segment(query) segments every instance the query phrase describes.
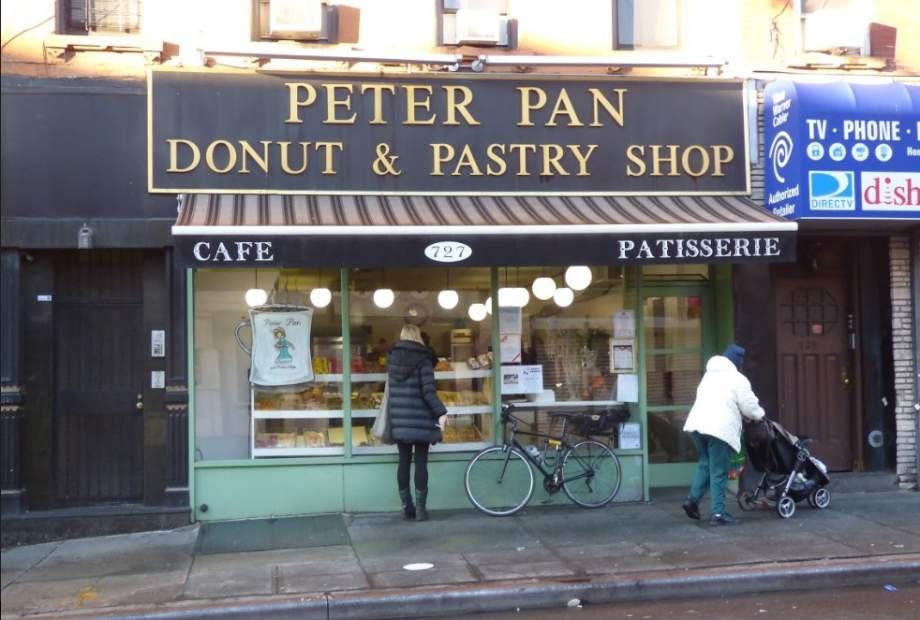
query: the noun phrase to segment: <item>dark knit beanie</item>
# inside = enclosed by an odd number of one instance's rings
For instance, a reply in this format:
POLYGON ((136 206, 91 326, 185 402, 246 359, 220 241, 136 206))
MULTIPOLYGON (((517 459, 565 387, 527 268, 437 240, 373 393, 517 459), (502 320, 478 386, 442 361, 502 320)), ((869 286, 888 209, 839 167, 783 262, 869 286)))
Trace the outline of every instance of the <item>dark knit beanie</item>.
POLYGON ((743 366, 745 355, 745 349, 738 345, 733 343, 726 348, 722 355, 732 361, 736 368, 740 370, 743 366))

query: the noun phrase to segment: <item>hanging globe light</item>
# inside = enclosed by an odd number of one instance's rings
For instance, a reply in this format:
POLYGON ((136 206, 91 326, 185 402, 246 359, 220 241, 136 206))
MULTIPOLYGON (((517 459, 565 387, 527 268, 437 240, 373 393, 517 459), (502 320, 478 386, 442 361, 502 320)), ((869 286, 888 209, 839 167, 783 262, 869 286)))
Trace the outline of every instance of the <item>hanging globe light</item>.
POLYGON ((470 318, 475 321, 481 321, 486 318, 487 314, 486 306, 481 303, 474 303, 469 307, 468 312, 470 318))
POLYGON ((245 296, 245 301, 249 307, 254 307, 264 305, 268 298, 267 292, 265 290, 258 288, 247 289, 245 296))
POLYGON ((534 295, 537 299, 545 301, 551 299, 557 287, 555 281, 549 277, 537 277, 532 284, 532 290, 534 295))
POLYGON ((493 310, 492 305, 492 300, 491 296, 486 299, 486 300, 484 304, 487 314, 491 315, 493 310))
POLYGON ((567 307, 573 303, 574 297, 574 293, 570 288, 560 287, 554 292, 553 299, 556 304, 561 307, 567 307))
POLYGON ((522 307, 526 306, 530 298, 529 293, 526 288, 520 287, 507 287, 499 289, 499 307, 522 307))
POLYGON ((317 308, 324 308, 331 302, 332 296, 330 289, 326 288, 315 288, 310 293, 310 301, 313 306, 317 308))
POLYGON ((373 301, 376 306, 382 309, 388 308, 395 302, 395 292, 391 289, 385 288, 375 290, 373 294, 373 301))
POLYGON ((579 291, 585 289, 591 284, 592 278, 592 273, 590 268, 586 266, 570 266, 566 271, 564 276, 565 282, 571 289, 579 291))
POLYGON ((446 310, 450 310, 456 307, 459 302, 459 296, 457 291, 448 289, 439 292, 438 297, 438 302, 441 307, 446 310))

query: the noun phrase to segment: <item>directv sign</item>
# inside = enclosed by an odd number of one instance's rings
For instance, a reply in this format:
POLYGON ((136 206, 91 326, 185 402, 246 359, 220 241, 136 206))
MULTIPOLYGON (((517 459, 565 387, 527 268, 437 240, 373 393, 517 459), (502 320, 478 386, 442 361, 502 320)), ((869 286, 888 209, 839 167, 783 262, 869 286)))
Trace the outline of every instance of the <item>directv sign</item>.
POLYGON ((778 81, 768 85, 764 92, 766 205, 774 214, 793 219, 807 218, 920 219, 920 86, 899 83, 865 84, 838 82, 821 84, 778 81))

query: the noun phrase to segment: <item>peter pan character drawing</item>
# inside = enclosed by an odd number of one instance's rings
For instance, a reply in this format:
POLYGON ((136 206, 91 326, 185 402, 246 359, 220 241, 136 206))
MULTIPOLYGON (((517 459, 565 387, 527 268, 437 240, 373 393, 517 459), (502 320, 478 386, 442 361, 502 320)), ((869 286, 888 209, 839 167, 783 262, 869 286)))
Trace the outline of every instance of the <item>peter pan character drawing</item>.
POLYGON ((274 328, 272 332, 275 339, 274 347, 279 351, 275 361, 277 363, 291 363, 293 360, 288 348, 295 348, 293 344, 287 340, 285 329, 279 326, 274 328))

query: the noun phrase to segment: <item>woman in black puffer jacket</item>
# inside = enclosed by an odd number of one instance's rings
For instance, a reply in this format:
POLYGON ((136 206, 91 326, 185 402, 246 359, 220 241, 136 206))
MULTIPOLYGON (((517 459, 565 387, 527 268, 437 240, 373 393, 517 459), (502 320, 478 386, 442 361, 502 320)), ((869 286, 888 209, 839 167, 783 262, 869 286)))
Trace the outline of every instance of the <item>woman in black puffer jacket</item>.
POLYGON ((428 487, 427 457, 430 444, 436 443, 442 439, 441 431, 447 422, 447 409, 437 396, 434 374, 434 369, 437 359, 432 351, 423 342, 419 328, 414 325, 407 325, 402 328, 399 340, 387 356, 387 370, 389 386, 388 407, 393 438, 399 448, 399 463, 397 473, 397 480, 404 518, 422 521, 428 518, 426 507, 428 487), (413 450, 415 454, 415 481, 417 505, 413 505, 409 484, 409 473, 413 450))

